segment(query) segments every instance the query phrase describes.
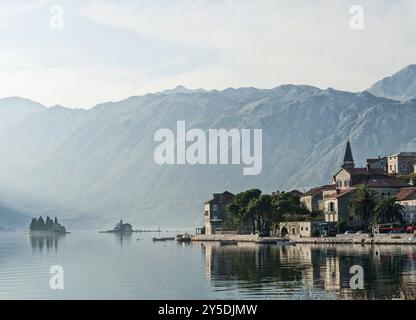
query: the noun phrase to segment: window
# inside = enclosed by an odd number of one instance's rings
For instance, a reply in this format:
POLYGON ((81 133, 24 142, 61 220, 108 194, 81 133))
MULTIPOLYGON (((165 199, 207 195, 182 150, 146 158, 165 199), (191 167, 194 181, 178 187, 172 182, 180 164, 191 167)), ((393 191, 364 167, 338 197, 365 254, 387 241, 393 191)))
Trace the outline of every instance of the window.
POLYGON ((213 211, 217 211, 218 209, 218 205, 217 204, 213 204, 213 211))
POLYGON ((402 165, 401 163, 401 170, 403 171, 407 171, 407 163, 403 163, 402 165))
POLYGON ((346 180, 348 181, 344 181, 344 187, 349 187, 350 185, 350 181, 346 180))

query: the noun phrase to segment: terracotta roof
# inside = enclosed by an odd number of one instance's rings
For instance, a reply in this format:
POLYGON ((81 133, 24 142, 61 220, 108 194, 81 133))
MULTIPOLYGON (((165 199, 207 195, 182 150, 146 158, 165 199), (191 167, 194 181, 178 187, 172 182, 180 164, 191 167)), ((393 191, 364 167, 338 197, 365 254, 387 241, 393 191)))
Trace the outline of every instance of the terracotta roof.
POLYGON ((313 188, 306 192, 301 195, 302 197, 307 196, 315 195, 317 193, 321 192, 323 190, 328 190, 335 189, 335 185, 331 184, 332 185, 326 185, 318 187, 313 188))
POLYGON ((379 188, 386 187, 402 188, 410 186, 409 185, 409 184, 398 178, 393 176, 375 177, 369 176, 367 181, 366 181, 365 185, 369 187, 375 187, 379 188))
POLYGON ((378 162, 386 159, 386 157, 382 157, 384 158, 370 158, 366 159, 367 163, 371 164, 376 163, 378 162))
POLYGON ((302 197, 307 196, 311 196, 322 191, 322 187, 316 187, 314 188, 313 188, 306 192, 302 194, 302 197))
POLYGON ((340 189, 332 194, 327 196, 326 198, 329 199, 337 199, 349 194, 355 190, 355 188, 349 188, 345 189, 340 189))
POLYGON ((235 195, 230 192, 226 191, 222 193, 215 193, 212 195, 215 197, 203 203, 205 204, 214 203, 214 202, 218 202, 220 201, 220 197, 223 195, 233 196, 235 195))
POLYGON ((365 168, 346 168, 344 169, 352 175, 373 175, 371 174, 380 175, 384 175, 385 173, 384 169, 380 168, 369 168, 363 167, 365 168))
POLYGON ((416 200, 416 187, 408 187, 400 190, 400 192, 396 194, 396 199, 400 201, 409 200, 416 200))
POLYGON ((388 157, 396 156, 409 157, 416 157, 416 152, 402 152, 394 154, 393 154, 388 157))
POLYGON ((325 185, 321 188, 324 190, 334 190, 336 189, 336 185, 335 184, 331 184, 329 185, 325 185))

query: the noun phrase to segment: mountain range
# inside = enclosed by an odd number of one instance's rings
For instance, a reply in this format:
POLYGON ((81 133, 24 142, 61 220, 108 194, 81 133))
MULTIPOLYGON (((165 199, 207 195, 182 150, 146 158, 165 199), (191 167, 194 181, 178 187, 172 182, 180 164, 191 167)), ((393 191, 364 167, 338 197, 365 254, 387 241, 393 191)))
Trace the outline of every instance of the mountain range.
POLYGON ((158 93, 131 97, 118 102, 107 102, 88 110, 66 108, 59 106, 47 108, 33 101, 16 97, 0 99, 0 225, 20 226, 30 217, 40 214, 58 216, 69 226, 84 228, 107 226, 122 218, 137 226, 193 227, 203 225, 203 202, 211 197, 213 193, 226 190, 237 193, 248 188, 258 187, 265 192, 298 188, 302 191, 314 186, 328 183, 341 164, 346 141, 350 139, 357 166, 364 165, 366 158, 381 156, 395 152, 416 150, 416 66, 411 65, 392 76, 381 80, 364 92, 346 92, 329 88, 325 90, 305 85, 284 85, 271 89, 246 88, 218 90, 189 90, 182 86, 158 93), (175 132, 178 120, 184 120, 188 129, 254 128, 263 130, 263 170, 258 176, 243 176, 242 165, 195 166, 187 165, 156 165, 153 156, 157 144, 153 138, 157 129, 168 128, 175 132))

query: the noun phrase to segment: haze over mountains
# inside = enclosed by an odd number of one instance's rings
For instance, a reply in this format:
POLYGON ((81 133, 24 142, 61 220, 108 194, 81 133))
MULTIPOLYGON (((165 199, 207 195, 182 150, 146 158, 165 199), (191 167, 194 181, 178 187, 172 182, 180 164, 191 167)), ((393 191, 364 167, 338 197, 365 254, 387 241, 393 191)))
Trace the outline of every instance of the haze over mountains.
POLYGON ((227 89, 222 91, 188 90, 182 87, 155 94, 127 98, 122 101, 101 104, 90 110, 68 109, 59 106, 46 108, 35 102, 15 97, 0 100, 0 225, 20 226, 27 217, 42 214, 59 215, 68 226, 84 227, 110 226, 121 217, 137 226, 194 226, 202 224, 204 200, 210 199, 212 193, 225 191, 238 192, 255 186, 267 192, 297 188, 301 190, 329 182, 341 163, 346 141, 350 139, 357 164, 363 164, 366 158, 406 150, 416 150, 416 93, 416 67, 412 65, 372 86, 367 92, 353 93, 302 85, 285 85, 269 90, 251 88, 227 89), (263 170, 259 176, 243 176, 242 166, 229 165, 213 166, 192 166, 188 165, 158 166, 153 159, 154 149, 158 144, 152 139, 157 129, 170 128, 175 132, 177 120, 185 120, 187 129, 198 128, 206 130, 210 128, 263 128, 263 170))

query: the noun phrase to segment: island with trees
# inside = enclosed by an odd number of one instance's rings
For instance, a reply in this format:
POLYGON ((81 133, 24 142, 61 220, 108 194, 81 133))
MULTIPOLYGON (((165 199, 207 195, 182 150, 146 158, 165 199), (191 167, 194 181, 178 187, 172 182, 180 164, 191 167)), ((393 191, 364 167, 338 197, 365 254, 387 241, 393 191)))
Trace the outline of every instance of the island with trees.
POLYGON ((48 216, 45 221, 41 215, 39 218, 33 218, 30 225, 29 230, 30 234, 36 234, 40 233, 41 234, 45 233, 50 234, 66 234, 70 232, 67 232, 65 227, 59 223, 57 218, 56 216, 53 220, 48 216))

